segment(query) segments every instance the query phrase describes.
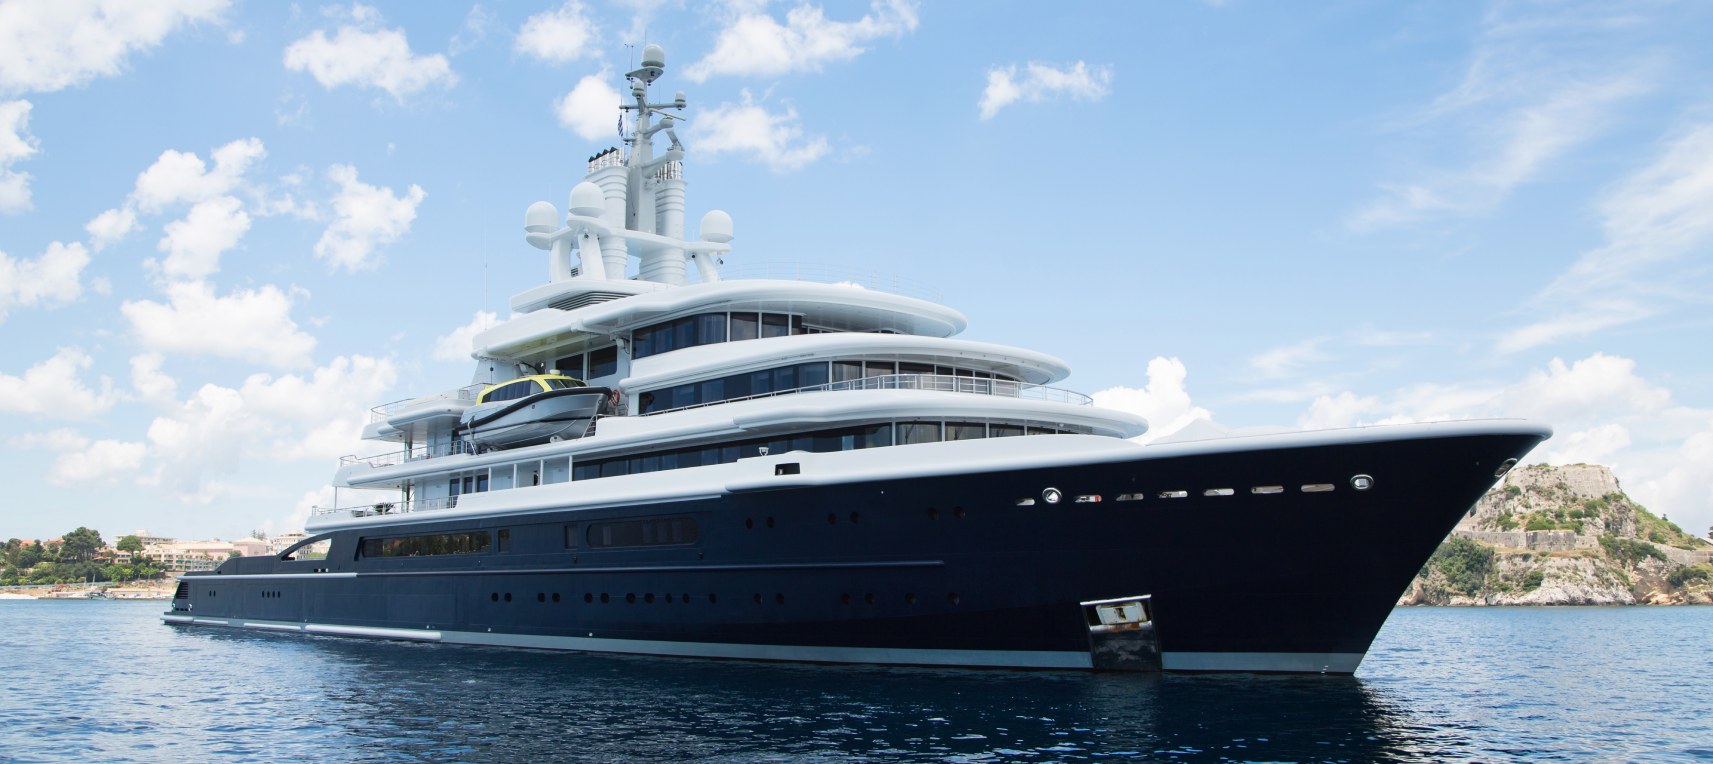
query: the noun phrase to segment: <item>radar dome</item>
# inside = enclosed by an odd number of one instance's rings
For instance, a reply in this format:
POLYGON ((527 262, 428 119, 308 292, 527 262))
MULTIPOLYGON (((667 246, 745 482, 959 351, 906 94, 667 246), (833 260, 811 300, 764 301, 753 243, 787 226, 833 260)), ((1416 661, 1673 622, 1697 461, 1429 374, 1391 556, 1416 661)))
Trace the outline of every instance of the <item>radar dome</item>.
POLYGON ((585 181, 579 183, 573 188, 570 198, 570 214, 583 217, 599 217, 603 214, 605 207, 605 196, 600 187, 593 183, 585 181))
POLYGON ((525 228, 527 232, 549 233, 559 228, 558 214, 556 208, 548 201, 539 201, 530 205, 526 212, 525 228))
POLYGON ((664 50, 659 44, 650 44, 645 46, 642 55, 642 67, 649 67, 664 68, 664 50))
POLYGON ((700 224, 700 236, 702 240, 717 243, 723 243, 730 242, 733 238, 733 223, 731 217, 726 212, 719 210, 711 210, 702 217, 700 224))

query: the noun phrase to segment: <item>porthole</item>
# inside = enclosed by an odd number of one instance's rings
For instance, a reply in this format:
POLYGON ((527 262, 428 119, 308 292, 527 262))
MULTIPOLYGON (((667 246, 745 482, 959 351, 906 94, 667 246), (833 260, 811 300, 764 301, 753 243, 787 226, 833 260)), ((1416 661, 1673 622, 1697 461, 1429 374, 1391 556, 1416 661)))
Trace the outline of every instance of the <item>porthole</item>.
POLYGON ((766 527, 771 529, 775 527, 775 521, 773 517, 766 517, 766 527))
POLYGON ((906 593, 905 598, 905 602, 910 605, 913 605, 917 603, 917 596, 912 592, 910 593, 906 593))
POLYGON ((1188 492, 1184 490, 1173 490, 1169 491, 1163 491, 1158 494, 1158 498, 1165 499, 1169 499, 1184 498, 1188 496, 1188 492))
POLYGON ((1015 505, 1018 506, 1034 506, 1036 502, 1035 498, 1025 497, 1016 500, 1015 505))
POLYGON ((508 592, 504 594, 504 598, 503 598, 505 602, 512 602, 512 594, 508 592))
POLYGON ((644 596, 644 600, 645 604, 652 604, 655 600, 653 593, 646 593, 644 596))
POLYGON ((957 592, 952 592, 947 594, 947 602, 951 605, 958 605, 960 602, 960 598, 957 592))
POLYGON ((672 604, 674 601, 674 595, 671 593, 667 593, 665 596, 665 602, 668 604, 672 604))
POLYGON ((840 599, 842 604, 847 605, 851 605, 852 599, 850 593, 846 592, 842 593, 840 599))
POLYGON ((608 593, 602 593, 600 596, 600 602, 603 604, 607 604, 611 601, 608 593))
POLYGON ((1351 477, 1351 484, 1354 489, 1358 491, 1365 491, 1371 489, 1374 484, 1374 480, 1370 475, 1364 474, 1359 474, 1351 477))
POLYGON ((1335 489, 1334 485, 1329 483, 1319 483, 1317 484, 1306 484, 1301 486, 1302 492, 1309 493, 1330 492, 1335 489))
POLYGON ((776 593, 775 598, 776 604, 782 605, 786 602, 783 593, 776 593))
POLYGON ((1135 501, 1140 501, 1144 499, 1144 494, 1140 493, 1127 493, 1123 494, 1119 494, 1114 500, 1122 502, 1135 501))
POLYGON ((746 529, 754 529, 754 522, 753 518, 745 518, 745 525, 746 529))
POLYGON ((1083 504, 1088 503, 1099 503, 1103 498, 1099 495, 1080 495, 1075 498, 1075 503, 1083 504))
POLYGON ((717 595, 711 592, 708 596, 708 602, 711 604, 717 604, 717 595))
POLYGON ((545 602, 546 598, 544 593, 538 593, 538 603, 545 602))
POLYGON ((829 525, 836 525, 838 518, 836 513, 829 513, 827 516, 827 521, 829 525))
POLYGON ((966 518, 966 510, 961 506, 956 506, 953 511, 954 517, 960 520, 966 518))
POLYGON ((851 512, 849 515, 849 523, 856 524, 860 522, 860 512, 851 512))
POLYGON ((499 602, 499 595, 496 591, 495 593, 491 593, 490 598, 492 602, 499 602))
POLYGON ((759 593, 753 593, 753 600, 754 604, 758 605, 762 604, 762 595, 759 593))
POLYGON ((634 604, 636 601, 636 595, 633 593, 626 593, 626 600, 627 604, 634 604))
POLYGON ((559 603, 561 600, 561 595, 556 592, 552 594, 552 601, 555 603, 559 603))
POLYGON ((1279 494, 1284 491, 1284 487, 1277 485, 1270 485, 1268 486, 1255 486, 1250 489, 1252 494, 1264 495, 1279 494))
POLYGON ((1049 487, 1042 491, 1042 499, 1048 504, 1058 504, 1062 499, 1062 492, 1058 489, 1049 487))
POLYGON ((1235 493, 1234 489, 1228 488, 1214 488, 1204 490, 1202 494, 1205 497, 1224 497, 1233 496, 1235 493))
POLYGON ((876 603, 876 596, 871 592, 869 593, 865 593, 864 598, 865 604, 872 605, 876 603))
POLYGON ((935 507, 931 507, 927 509, 927 515, 930 520, 937 520, 939 516, 939 510, 935 507))
POLYGON ((585 593, 584 598, 584 603, 592 603, 593 599, 593 593, 585 593))

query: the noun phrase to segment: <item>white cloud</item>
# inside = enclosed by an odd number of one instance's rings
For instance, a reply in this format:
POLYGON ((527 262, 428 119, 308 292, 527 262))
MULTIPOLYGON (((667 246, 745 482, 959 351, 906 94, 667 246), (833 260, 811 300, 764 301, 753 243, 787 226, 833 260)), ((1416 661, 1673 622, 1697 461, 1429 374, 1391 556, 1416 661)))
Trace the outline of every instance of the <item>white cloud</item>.
POLYGON ((84 448, 90 441, 79 433, 68 428, 59 428, 51 431, 36 433, 27 433, 7 438, 7 445, 14 448, 30 450, 42 449, 60 451, 84 448))
POLYGON ((158 249, 169 254, 159 267, 164 275, 172 279, 200 280, 218 271, 220 257, 226 251, 236 246, 250 228, 251 220, 241 209, 241 203, 233 197, 222 196, 197 203, 183 219, 165 225, 165 236, 158 242, 158 249))
POLYGON ((29 414, 39 417, 57 419, 87 419, 112 407, 118 399, 110 380, 104 377, 100 379, 99 390, 92 389, 82 381, 81 374, 93 364, 93 358, 77 348, 60 348, 55 355, 29 368, 22 376, 0 375, 0 411, 29 414))
POLYGON ((1500 352, 1515 352, 1597 332, 1656 315, 1676 304, 1704 305, 1704 290, 1690 285, 1705 282, 1705 272, 1696 256, 1704 259, 1713 236, 1713 122, 1694 127, 1669 143, 1655 160, 1620 183, 1600 204, 1605 243, 1584 255, 1530 301, 1530 306, 1550 315, 1503 335, 1496 346, 1500 352))
POLYGON ((458 81, 446 56, 439 54, 419 56, 413 53, 402 29, 381 29, 379 13, 367 6, 353 5, 352 22, 341 26, 331 40, 324 30, 318 30, 292 43, 285 51, 284 64, 288 70, 307 72, 328 90, 346 85, 383 89, 401 104, 407 97, 432 87, 451 87, 458 81))
POLYGON ((1325 360, 1330 357, 1322 348, 1326 338, 1314 338, 1293 344, 1270 349, 1249 359, 1249 364, 1267 377, 1280 377, 1296 373, 1302 366, 1319 361, 1325 360))
POLYGON ((172 402, 177 396, 177 382, 161 370, 164 363, 164 356, 158 353, 146 353, 132 357, 130 362, 132 387, 138 398, 144 401, 158 404, 172 402))
POLYGON ((1380 183, 1381 193, 1345 218, 1346 227, 1361 232, 1445 218, 1486 214, 1504 202, 1517 187, 1536 179, 1554 163, 1602 134, 1623 115, 1626 104, 1656 87, 1661 61, 1613 30, 1635 25, 1629 8, 1557 6, 1549 9, 1523 5, 1500 8, 1487 14, 1459 83, 1399 127, 1405 131, 1449 135, 1433 145, 1451 144, 1462 158, 1443 168, 1415 172, 1410 180, 1380 183))
POLYGON ((146 300, 124 302, 120 308, 137 340, 149 351, 241 359, 268 366, 284 368, 307 366, 317 340, 299 329, 290 316, 293 298, 270 284, 256 289, 241 289, 221 298, 215 295, 212 287, 204 282, 177 282, 166 285, 167 304, 146 300))
POLYGON ((126 476, 133 474, 141 467, 147 452, 147 445, 141 442, 128 442, 109 439, 92 442, 85 448, 62 453, 55 461, 47 476, 48 482, 63 486, 78 486, 92 484, 111 484, 126 476))
POLYGON ((796 170, 825 156, 830 150, 825 136, 806 138, 799 124, 796 109, 788 108, 784 114, 774 114, 754 102, 748 90, 744 90, 742 104, 724 103, 700 115, 693 125, 697 135, 696 148, 710 155, 733 153, 767 164, 775 173, 796 170))
POLYGON ((718 75, 773 76, 794 72, 819 71, 825 63, 851 60, 865 52, 864 43, 881 38, 896 38, 914 30, 918 24, 916 4, 902 0, 876 0, 871 5, 871 12, 855 22, 829 21, 819 7, 801 4, 788 11, 784 25, 758 8, 743 9, 719 34, 714 51, 685 70, 686 76, 697 83, 718 75))
POLYGON ((1110 66, 1090 67, 1085 61, 1079 61, 1063 68, 1035 62, 1028 63, 1021 70, 1015 65, 990 68, 987 73, 987 83, 978 106, 983 120, 991 119, 1003 108, 1019 101, 1038 103, 1063 95, 1084 101, 1097 101, 1109 94, 1113 71, 1110 66))
POLYGON ((399 197, 389 189, 359 183, 357 169, 348 165, 333 165, 327 175, 340 186, 331 202, 335 218, 314 247, 315 256, 328 261, 333 268, 354 271, 377 267, 380 261, 377 250, 397 240, 408 233, 418 206, 426 196, 425 191, 413 183, 405 197, 399 197))
POLYGON ((1670 391, 1641 377, 1632 359, 1597 353, 1569 364, 1559 358, 1511 383, 1487 386, 1415 386, 1377 395, 1347 391, 1317 397, 1298 423, 1312 429, 1361 425, 1494 417, 1520 417, 1552 426, 1557 434, 1531 454, 1529 460, 1555 464, 1594 463, 1611 466, 1632 496, 1659 512, 1666 512, 1697 533, 1713 520, 1713 503, 1708 502, 1713 481, 1713 411, 1676 404, 1670 391))
POLYGON ((131 53, 155 48, 168 35, 183 25, 207 22, 218 23, 229 4, 227 0, 152 0, 134 3, 127 0, 12 0, 0 5, 0 92, 50 92, 120 73, 131 53))
POLYGON ((229 194, 243 181, 243 177, 253 164, 267 155, 262 141, 254 137, 233 141, 217 148, 210 154, 215 163, 212 170, 195 152, 164 151, 156 161, 138 176, 131 200, 142 212, 155 213, 181 203, 195 203, 229 194))
POLYGON ((1139 414, 1149 421, 1149 431, 1134 440, 1146 443, 1177 431, 1195 420, 1212 420, 1209 410, 1193 404, 1185 386, 1188 370, 1178 358, 1156 357, 1149 361, 1147 368, 1148 381, 1144 388, 1115 387, 1092 394, 1094 405, 1139 414))
POLYGON ((569 0, 557 8, 530 16, 519 30, 515 42, 515 51, 540 60, 561 63, 575 60, 593 54, 599 30, 590 18, 586 6, 577 0, 569 0))
POLYGON ((459 32, 452 37, 448 44, 447 55, 456 56, 476 48, 483 42, 498 19, 495 13, 478 4, 473 6, 466 14, 465 21, 459 32))
POLYGON ((50 244, 46 252, 34 260, 15 260, 0 250, 0 321, 4 320, 9 310, 15 307, 32 307, 38 304, 64 303, 76 299, 82 292, 80 277, 83 270, 90 262, 89 254, 80 243, 67 245, 57 241, 50 244))
POLYGON ((469 323, 437 338, 431 356, 436 360, 452 362, 461 362, 470 360, 475 335, 505 322, 497 320, 496 313, 486 311, 477 311, 469 323))
POLYGON ((85 229, 90 237, 90 246, 92 250, 98 252, 119 241, 137 228, 137 219, 135 210, 127 206, 104 211, 85 225, 85 229))
POLYGON ((583 77, 573 89, 555 103, 555 112, 560 124, 586 140, 594 140, 606 136, 616 136, 621 94, 607 83, 612 74, 604 69, 600 74, 583 77))
POLYGON ((38 142, 27 130, 32 104, 24 100, 0 102, 0 214, 8 214, 26 211, 32 207, 28 173, 14 171, 11 165, 28 159, 38 152, 38 142))
POLYGON ((270 461, 332 458, 359 450, 368 408, 396 383, 397 371, 393 361, 362 356, 340 357, 308 376, 253 374, 237 389, 205 384, 187 401, 155 419, 148 428, 147 441, 155 469, 148 482, 199 495, 222 476, 235 474, 245 458, 264 458, 270 461))

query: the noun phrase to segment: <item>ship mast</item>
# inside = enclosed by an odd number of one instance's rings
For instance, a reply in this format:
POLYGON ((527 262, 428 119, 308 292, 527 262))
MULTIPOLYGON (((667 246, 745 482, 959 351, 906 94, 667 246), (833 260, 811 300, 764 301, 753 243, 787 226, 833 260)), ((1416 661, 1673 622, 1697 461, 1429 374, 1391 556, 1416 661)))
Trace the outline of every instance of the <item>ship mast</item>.
POLYGON ((549 202, 537 202, 525 213, 526 242, 549 252, 549 282, 624 281, 630 256, 640 259, 637 280, 672 285, 685 285, 687 261, 694 261, 703 283, 719 282, 718 256, 730 251, 732 228, 731 217, 721 210, 711 210, 701 219, 699 240, 687 240, 684 226, 686 182, 681 169, 685 150, 674 129, 683 117, 664 110, 682 111, 687 103, 682 91, 670 103, 649 103, 648 87, 664 73, 664 51, 658 44, 644 47, 641 67, 626 74, 634 104, 620 104, 621 112, 635 112, 632 129, 623 139, 628 148, 621 162, 615 149, 591 156, 586 177, 573 188, 563 227, 556 209, 549 202), (654 156, 654 135, 663 131, 671 143, 659 157, 654 156), (572 248, 581 264, 573 280, 572 248))

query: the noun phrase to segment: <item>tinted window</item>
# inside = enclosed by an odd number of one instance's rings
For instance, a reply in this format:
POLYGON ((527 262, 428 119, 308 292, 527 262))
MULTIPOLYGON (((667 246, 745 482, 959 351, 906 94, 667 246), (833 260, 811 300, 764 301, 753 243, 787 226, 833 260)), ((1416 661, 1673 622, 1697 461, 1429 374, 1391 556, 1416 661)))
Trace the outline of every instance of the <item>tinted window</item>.
POLYGON ((590 547, 647 546, 662 545, 687 544, 696 542, 698 537, 698 527, 693 517, 675 517, 640 520, 590 523, 587 530, 587 542, 590 547))
POLYGON ((978 423, 947 423, 945 430, 945 440, 961 440, 980 439, 986 437, 986 425, 978 423))
POLYGON ((789 335, 790 317, 784 314, 763 313, 762 318, 761 334, 762 338, 785 336, 789 335))
POLYGON ((899 445, 937 442, 941 440, 941 427, 939 423, 912 422, 912 423, 899 423, 897 441, 899 445))
POLYGON ((863 376, 863 364, 859 361, 834 361, 832 364, 833 382, 842 382, 859 379, 863 376))
POLYGON ((756 313, 732 313, 730 321, 730 340, 735 341, 754 339, 759 336, 759 320, 756 313))
POLYGON ((703 344, 723 342, 727 340, 727 315, 723 313, 715 313, 713 314, 704 314, 697 317, 699 341, 703 344))
POLYGON ((439 534, 373 539, 364 539, 362 543, 362 557, 397 557, 466 554, 486 552, 490 546, 490 534, 484 530, 464 533, 439 534))
POLYGON ((592 351, 589 355, 589 377, 601 377, 616 374, 618 358, 616 346, 610 346, 592 351))

